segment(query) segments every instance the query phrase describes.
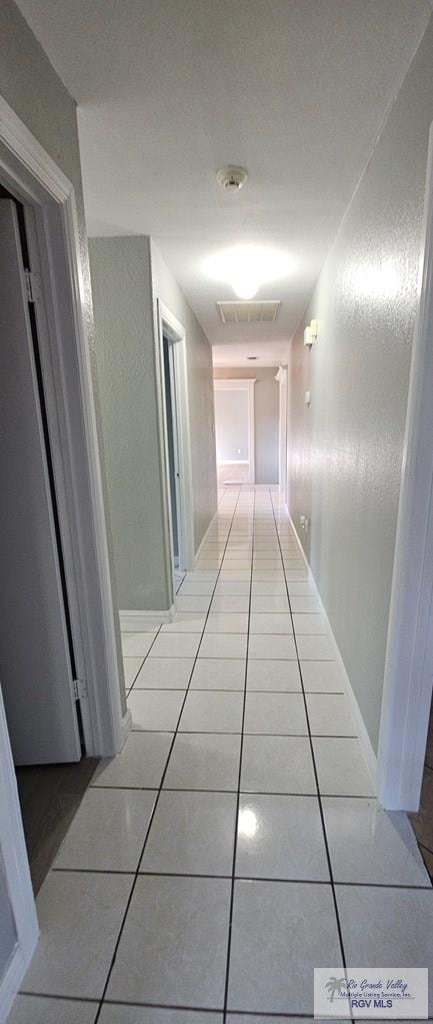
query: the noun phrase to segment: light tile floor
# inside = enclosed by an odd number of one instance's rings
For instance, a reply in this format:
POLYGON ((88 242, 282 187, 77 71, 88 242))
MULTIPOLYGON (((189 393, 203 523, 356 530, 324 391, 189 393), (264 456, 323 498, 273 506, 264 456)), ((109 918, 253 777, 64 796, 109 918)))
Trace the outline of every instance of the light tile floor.
POLYGON ((275 493, 247 488, 225 488, 195 571, 179 577, 176 621, 124 636, 125 676, 134 727, 119 758, 99 767, 37 901, 42 937, 9 1024, 254 1024, 311 1021, 313 966, 433 965, 433 892, 406 815, 385 813, 376 803, 334 649, 295 537, 275 493))

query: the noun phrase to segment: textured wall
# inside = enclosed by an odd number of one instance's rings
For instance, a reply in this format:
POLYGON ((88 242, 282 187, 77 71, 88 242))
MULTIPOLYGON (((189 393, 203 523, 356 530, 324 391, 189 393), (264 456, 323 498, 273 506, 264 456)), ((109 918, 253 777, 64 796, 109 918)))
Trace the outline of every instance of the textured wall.
POLYGON ((254 398, 255 406, 255 476, 257 484, 278 484, 279 476, 279 386, 275 378, 277 367, 239 368, 228 368, 214 367, 214 379, 256 378, 254 398))
POLYGON ((158 248, 152 240, 151 244, 153 291, 155 301, 159 298, 185 328, 187 357, 190 422, 191 431, 195 550, 197 550, 215 512, 217 507, 216 467, 214 421, 214 408, 211 347, 208 340, 173 276, 166 265, 158 248))
POLYGON ((145 237, 89 239, 95 324, 97 366, 101 405, 119 606, 125 610, 158 610, 168 608, 172 601, 165 582, 159 453, 149 239, 145 237))
POLYGON ((297 528, 301 512, 311 518, 308 540, 301 535, 373 745, 377 747, 404 432, 412 340, 417 306, 417 290, 429 127, 433 117, 433 27, 430 23, 323 269, 305 317, 292 344, 289 457, 291 510, 297 528), (303 328, 312 317, 319 318, 319 340, 311 351, 303 347, 303 328), (311 408, 304 406, 305 388, 312 390, 311 408))

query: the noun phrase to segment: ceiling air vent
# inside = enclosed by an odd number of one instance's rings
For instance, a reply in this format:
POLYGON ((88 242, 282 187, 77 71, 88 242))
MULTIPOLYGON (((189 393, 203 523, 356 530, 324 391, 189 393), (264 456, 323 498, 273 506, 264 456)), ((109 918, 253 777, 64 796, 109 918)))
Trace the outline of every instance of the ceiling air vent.
POLYGON ((229 301, 217 302, 217 307, 222 323, 227 324, 262 323, 268 323, 276 321, 281 303, 279 300, 267 300, 265 301, 229 301))

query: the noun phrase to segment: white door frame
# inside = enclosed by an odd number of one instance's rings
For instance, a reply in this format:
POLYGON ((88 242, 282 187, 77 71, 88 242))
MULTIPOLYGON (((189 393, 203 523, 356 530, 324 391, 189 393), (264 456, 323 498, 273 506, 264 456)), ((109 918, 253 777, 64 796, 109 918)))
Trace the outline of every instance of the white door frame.
POLYGON ((17 943, 4 977, 0 979, 0 1022, 4 1022, 9 1014, 13 1001, 32 957, 38 940, 39 930, 23 829, 14 768, 1 689, 0 686, 0 847, 5 869, 7 885, 17 934, 17 943))
MULTIPOLYGON (((256 378, 214 378, 214 390, 219 391, 246 391, 248 396, 248 436, 249 464, 248 483, 255 484, 255 432, 254 401, 255 391, 254 386, 256 382, 256 378)), ((233 464, 240 464, 240 462, 233 460, 233 464)))
POLYGON ((116 637, 98 441, 89 348, 86 325, 86 293, 82 275, 75 195, 73 186, 6 102, 0 98, 0 180, 33 214, 35 230, 28 232, 33 258, 39 265, 44 315, 37 313, 39 337, 50 433, 53 438, 52 449, 72 622, 81 689, 84 694, 81 704, 87 755, 111 756, 120 750, 124 725, 122 721, 116 637))
MULTIPOLYGON (((174 483, 176 498, 176 509, 171 508, 171 519, 173 524, 174 514, 176 517, 179 571, 185 563, 184 546, 184 534, 182 516, 182 498, 180 454, 178 395, 177 375, 175 361, 177 341, 164 331, 168 346, 168 363, 172 429, 172 436, 175 478, 174 483)), ((172 490, 170 485, 170 503, 172 490)), ((166 422, 168 434, 168 418, 166 422)), ((165 377, 165 384, 167 387, 167 381, 165 377)))
POLYGON ((433 345, 433 124, 430 129, 426 190, 419 284, 419 302, 413 342, 411 368, 391 599, 378 756, 378 797, 387 809, 417 810, 419 805, 433 678, 433 345))
POLYGON ((168 337, 172 345, 171 370, 174 376, 175 392, 176 400, 172 411, 175 419, 175 431, 177 439, 177 451, 179 463, 179 475, 177 479, 179 564, 180 571, 193 571, 195 563, 193 487, 192 481, 191 436, 189 409, 186 342, 185 328, 158 297, 157 302, 157 333, 158 345, 157 362, 159 383, 158 387, 161 412, 162 439, 161 454, 163 469, 163 501, 167 514, 168 574, 169 591, 173 600, 174 594, 174 583, 173 579, 174 563, 171 498, 170 493, 169 464, 164 366, 164 332, 168 337))
MULTIPOLYGON (((0 181, 29 210, 36 229, 30 235, 34 258, 39 257, 40 285, 46 318, 37 317, 49 426, 53 441, 53 459, 71 613, 80 675, 81 704, 87 754, 111 756, 120 751, 129 716, 122 720, 116 635, 100 463, 89 348, 85 323, 86 292, 82 276, 74 187, 7 103, 0 96, 0 181)), ((34 949, 37 927, 14 771, 4 712, 1 704, 0 735, 0 774, 4 776, 5 797, 0 802, 0 846, 7 870, 7 881, 17 916, 18 944, 11 969, 0 987, 0 1009, 17 988, 34 949)))
POLYGON ((274 379, 279 383, 279 486, 280 496, 283 500, 285 507, 288 508, 288 486, 287 463, 287 402, 288 380, 288 373, 287 366, 281 364, 274 379))

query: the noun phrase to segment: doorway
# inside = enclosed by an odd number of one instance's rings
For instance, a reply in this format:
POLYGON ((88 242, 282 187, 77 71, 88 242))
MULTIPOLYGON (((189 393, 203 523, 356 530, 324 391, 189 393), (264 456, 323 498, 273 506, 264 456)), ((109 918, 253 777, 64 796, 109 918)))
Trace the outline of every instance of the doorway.
POLYGON ((287 366, 280 366, 275 377, 279 385, 279 487, 280 501, 287 512, 289 507, 288 490, 288 412, 287 404, 288 392, 288 371, 287 366))
POLYGON ((191 445, 185 329, 159 299, 157 302, 160 352, 160 372, 162 419, 162 461, 165 468, 165 480, 167 507, 170 588, 176 593, 186 571, 193 569, 195 560, 194 539, 191 445))
POLYGON ((32 271, 29 242, 30 214, 3 185, 0 189, 0 313, 1 335, 5 342, 0 348, 0 435, 0 483, 5 498, 0 511, 0 562, 2 581, 0 596, 0 676, 7 723, 15 768, 34 893, 40 888, 97 762, 93 759, 82 759, 85 749, 83 722, 77 687, 77 665, 56 484, 41 353, 38 323, 43 311, 36 311, 37 276, 32 271))
POLYGON ((8 104, 0 97, 0 223, 1 419, 0 481, 2 485, 0 559, 2 577, 0 641, 0 899, 6 890, 14 925, 0 986, 0 1020, 5 1018, 36 946, 38 929, 32 885, 13 760, 25 771, 35 763, 41 773, 51 760, 72 769, 83 766, 83 746, 87 757, 112 756, 120 750, 128 719, 122 715, 119 665, 90 360, 85 324, 86 302, 83 283, 74 188, 8 104))
POLYGON ((180 477, 180 466, 178 436, 178 413, 174 356, 174 346, 176 342, 170 338, 164 326, 163 331, 163 345, 164 379, 168 462, 169 489, 170 495, 173 567, 175 577, 180 574, 182 562, 181 553, 181 544, 183 528, 181 514, 180 477))
POLYGON ((237 485, 247 483, 255 484, 255 442, 254 419, 254 391, 255 379, 214 379, 217 476, 218 486, 237 485))

